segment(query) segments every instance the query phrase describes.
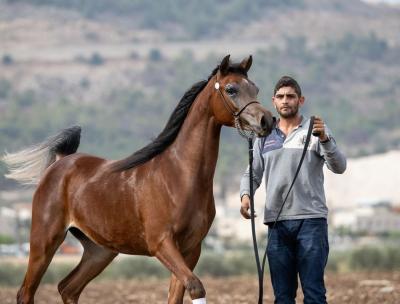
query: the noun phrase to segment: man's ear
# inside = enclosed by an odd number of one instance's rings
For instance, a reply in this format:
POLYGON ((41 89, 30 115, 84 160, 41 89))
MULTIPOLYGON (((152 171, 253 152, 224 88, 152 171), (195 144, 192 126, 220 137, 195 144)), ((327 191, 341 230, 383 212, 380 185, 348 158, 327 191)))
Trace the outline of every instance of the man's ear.
POLYGON ((277 110, 277 106, 275 104, 275 98, 273 95, 272 98, 271 97, 273 107, 277 110))
POLYGON ((303 106, 305 102, 305 98, 306 97, 302 96, 299 98, 299 102, 301 106, 303 106))

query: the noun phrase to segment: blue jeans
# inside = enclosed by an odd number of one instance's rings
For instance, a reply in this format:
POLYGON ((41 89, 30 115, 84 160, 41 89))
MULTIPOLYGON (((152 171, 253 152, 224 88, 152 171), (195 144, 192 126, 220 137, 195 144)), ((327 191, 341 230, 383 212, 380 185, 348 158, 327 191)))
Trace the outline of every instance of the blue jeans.
POLYGON ((295 303, 296 293, 298 286, 297 274, 299 274, 301 284, 304 295, 304 303, 308 304, 315 303, 326 303, 326 291, 324 281, 324 270, 327 262, 329 250, 327 231, 327 222, 325 218, 312 218, 314 219, 291 220, 278 221, 276 225, 272 230, 273 223, 269 225, 270 228, 268 232, 270 236, 267 253, 271 277, 275 298, 275 303, 284 304, 295 303))

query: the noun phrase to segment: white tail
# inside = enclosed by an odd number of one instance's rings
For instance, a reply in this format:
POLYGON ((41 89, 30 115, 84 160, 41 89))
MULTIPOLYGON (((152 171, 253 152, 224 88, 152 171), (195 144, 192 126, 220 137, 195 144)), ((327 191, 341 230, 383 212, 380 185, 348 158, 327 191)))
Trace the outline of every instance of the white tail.
POLYGON ((44 172, 50 165, 56 161, 56 155, 64 156, 75 153, 79 145, 81 128, 76 126, 63 130, 58 134, 49 138, 44 142, 15 153, 5 153, 4 157, 1 160, 7 164, 10 173, 4 175, 8 178, 16 180, 22 184, 31 185, 37 184, 44 172))
POLYGON ((27 149, 14 153, 6 153, 2 160, 7 164, 9 169, 9 173, 5 175, 5 177, 16 180, 24 184, 37 184, 39 181, 41 176, 45 170, 49 165, 55 161, 55 154, 51 156, 50 148, 48 147, 34 146, 27 149))

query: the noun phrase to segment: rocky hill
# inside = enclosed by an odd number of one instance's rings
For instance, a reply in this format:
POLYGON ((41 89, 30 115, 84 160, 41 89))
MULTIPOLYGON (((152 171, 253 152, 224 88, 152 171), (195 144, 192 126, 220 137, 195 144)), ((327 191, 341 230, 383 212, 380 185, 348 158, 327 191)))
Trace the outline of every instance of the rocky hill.
MULTIPOLYGON (((226 53, 231 53, 236 60, 250 53, 254 54, 254 66, 249 76, 261 87, 260 98, 268 108, 273 83, 283 74, 293 75, 300 81, 307 99, 304 113, 322 115, 336 135, 337 140, 349 156, 360 156, 399 148, 400 138, 400 89, 400 37, 397 30, 400 26, 400 7, 375 5, 355 0, 249 1, 122 1, 90 0, 86 1, 38 0, 2 1, 0 7, 0 151, 11 151, 39 141, 67 125, 78 124, 83 125, 82 150, 109 158, 117 158, 127 155, 147 143, 159 133, 179 99, 191 84, 206 77, 226 53)), ((224 188, 236 183, 225 176, 239 176, 246 163, 246 144, 239 139, 233 130, 224 129, 216 181, 224 188)))

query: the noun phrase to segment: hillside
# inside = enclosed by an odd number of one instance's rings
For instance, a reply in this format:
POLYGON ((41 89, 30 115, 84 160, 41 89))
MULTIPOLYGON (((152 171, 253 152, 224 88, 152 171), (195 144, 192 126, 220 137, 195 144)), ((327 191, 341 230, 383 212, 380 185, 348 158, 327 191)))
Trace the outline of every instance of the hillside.
MULTIPOLYGON (((383 5, 370 5, 356 0, 312 1, 254 1, 253 5, 243 0, 231 1, 179 1, 166 1, 161 3, 141 1, 104 1, 19 0, 15 1, 0 1, 0 116, 0 151, 11 151, 39 141, 66 126, 76 124, 83 125, 82 145, 80 150, 111 158, 119 158, 127 155, 147 143, 159 133, 179 99, 191 84, 206 77, 226 53, 231 53, 236 60, 250 53, 254 54, 254 65, 249 76, 261 87, 260 98, 268 108, 273 83, 283 74, 294 75, 300 81, 307 99, 305 113, 322 115, 336 135, 338 142, 349 156, 357 156, 371 154, 399 148, 400 138, 400 88, 400 37, 396 29, 400 28, 400 9, 383 5)), ((239 139, 234 130, 224 129, 216 181, 224 188, 234 186, 246 163, 246 143, 239 139), (233 176, 235 180, 227 180, 225 176, 233 176)))
MULTIPOLYGON (((106 35, 100 38, 116 41, 129 41, 132 37, 138 38, 137 32, 149 34, 153 33, 152 39, 179 41, 207 40, 216 39, 225 41, 234 40, 264 40, 275 45, 282 36, 304 36, 314 45, 318 45, 320 41, 326 40, 328 34, 330 38, 340 39, 348 32, 358 35, 364 35, 374 32, 378 37, 388 41, 390 45, 399 45, 399 38, 395 30, 387 31, 399 27, 399 8, 385 5, 373 5, 357 0, 322 0, 318 1, 308 0, 255 0, 250 3, 242 0, 220 1, 216 2, 212 0, 196 1, 175 0, 153 1, 97 0, 75 1, 53 0, 1 0, 8 6, 1 14, 3 18, 14 19, 21 17, 32 17, 47 22, 55 21, 60 22, 76 21, 82 19, 98 23, 97 28, 110 29, 110 25, 117 30, 111 35, 106 35)), ((64 29, 64 34, 71 34, 71 29, 64 29)), ((62 41, 63 34, 59 33, 58 37, 62 41)))

